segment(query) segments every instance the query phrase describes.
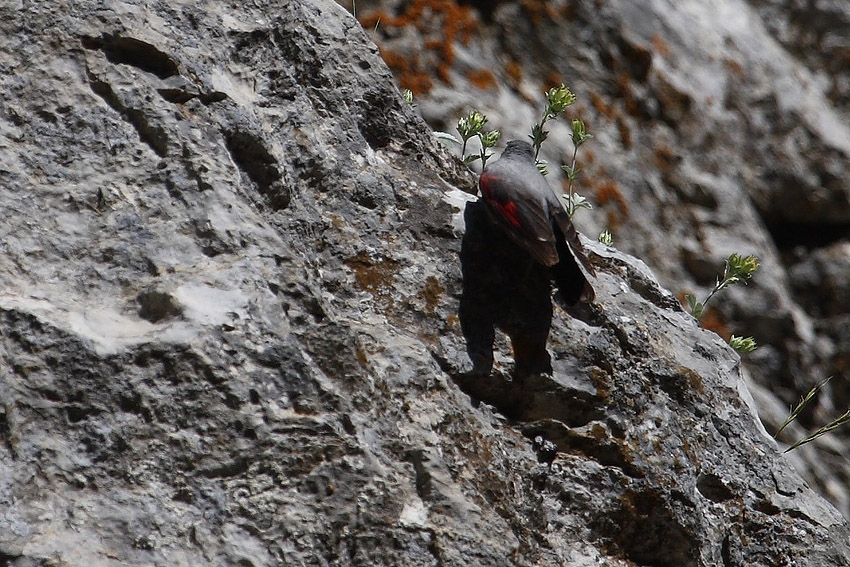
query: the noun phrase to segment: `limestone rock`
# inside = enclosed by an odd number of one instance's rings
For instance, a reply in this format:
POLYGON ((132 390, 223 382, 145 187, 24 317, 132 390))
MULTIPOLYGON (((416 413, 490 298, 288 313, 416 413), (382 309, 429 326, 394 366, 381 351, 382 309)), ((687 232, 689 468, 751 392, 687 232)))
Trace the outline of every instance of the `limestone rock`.
MULTIPOLYGON (((714 301, 706 323, 723 336, 754 336, 761 347, 744 360, 754 383, 775 394, 786 410, 815 384, 833 375, 832 389, 824 391, 816 411, 802 420, 811 431, 846 411, 849 372, 844 303, 845 262, 817 267, 848 243, 850 134, 847 105, 850 79, 846 39, 850 15, 845 1, 790 2, 751 0, 657 2, 652 0, 573 0, 434 3, 425 1, 358 0, 356 13, 403 85, 417 90, 417 109, 435 130, 453 131, 456 119, 475 107, 489 116, 488 128, 500 129, 505 139, 526 137, 542 111, 544 90, 562 81, 576 93, 579 102, 566 113, 568 118, 582 117, 594 137, 580 149, 577 188, 596 208, 576 216, 575 223, 589 236, 610 229, 617 247, 648 262, 662 284, 680 297, 692 292, 702 299, 710 292, 730 253, 758 255, 763 267, 747 287, 731 288, 714 301)), ((560 164, 569 164, 573 153, 568 120, 554 121, 541 155, 549 162, 550 182, 557 190, 563 183, 560 164)), ((808 465, 836 464, 829 478, 807 476, 808 481, 830 495, 850 479, 850 454, 826 443, 808 465)), ((832 498, 850 518, 845 498, 832 498)), ((839 447, 846 445, 847 432, 838 431, 839 447)))
POLYGON ((715 335, 698 327, 639 260, 596 244, 592 249, 599 272, 596 303, 556 315, 550 343, 555 373, 518 384, 510 378, 510 352, 500 343, 501 369, 477 383, 468 380, 456 314, 460 287, 458 212, 475 179, 435 142, 424 123, 403 100, 377 50, 351 15, 331 0, 274 1, 224 6, 217 2, 149 3, 82 1, 66 4, 11 3, 0 8, 0 84, 5 97, 0 112, 0 244, 0 479, 0 556, 4 565, 489 565, 843 565, 849 560, 848 527, 838 512, 806 486, 760 427, 741 375, 740 359, 715 335))

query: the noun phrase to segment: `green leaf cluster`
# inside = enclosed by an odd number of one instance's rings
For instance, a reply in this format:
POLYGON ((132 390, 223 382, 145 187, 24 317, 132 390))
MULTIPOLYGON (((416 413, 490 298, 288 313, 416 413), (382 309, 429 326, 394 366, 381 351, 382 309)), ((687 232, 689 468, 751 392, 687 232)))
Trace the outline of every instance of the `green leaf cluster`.
POLYGON ((456 129, 461 139, 459 140, 451 134, 443 132, 435 132, 436 137, 444 141, 461 145, 461 160, 467 165, 477 160, 481 160, 483 169, 488 159, 493 155, 488 150, 496 146, 501 135, 497 129, 484 133, 484 126, 489 120, 484 114, 477 110, 473 110, 466 116, 460 118, 457 123, 456 129), (478 154, 466 155, 468 141, 476 136, 480 143, 480 149, 478 154))
POLYGON ((574 119, 571 123, 572 131, 571 137, 574 148, 571 165, 561 167, 568 179, 568 189, 567 194, 563 197, 567 202, 566 207, 568 215, 572 217, 578 208, 584 208, 591 209, 592 205, 582 196, 574 192, 573 185, 578 175, 577 160, 577 153, 580 146, 592 137, 586 130, 586 126, 582 120, 578 119, 574 119))
POLYGON ((704 312, 705 307, 714 295, 729 285, 740 283, 746 284, 751 278, 754 273, 761 267, 757 257, 753 255, 743 257, 738 254, 732 254, 726 259, 723 278, 718 278, 715 286, 703 302, 699 302, 694 294, 689 294, 685 297, 691 313, 696 319, 700 319, 704 312))
MULTIPOLYGON (((730 285, 741 283, 746 285, 756 271, 761 267, 757 257, 753 255, 743 256, 735 253, 730 255, 726 260, 723 277, 718 279, 715 286, 703 302, 698 301, 694 294, 687 294, 685 297, 689 310, 693 317, 699 320, 704 313, 707 303, 720 291, 730 285)), ((736 351, 743 353, 752 352, 757 346, 753 337, 737 337, 733 335, 729 343, 736 351)))
MULTIPOLYGON (((548 138, 549 132, 544 128, 547 121, 555 119, 570 106, 575 103, 576 97, 564 84, 551 88, 545 93, 546 99, 546 105, 542 114, 541 119, 538 123, 532 126, 531 133, 532 146, 535 148, 535 159, 539 157, 539 152, 543 142, 548 138)), ((546 174, 544 168, 540 173, 546 174)))

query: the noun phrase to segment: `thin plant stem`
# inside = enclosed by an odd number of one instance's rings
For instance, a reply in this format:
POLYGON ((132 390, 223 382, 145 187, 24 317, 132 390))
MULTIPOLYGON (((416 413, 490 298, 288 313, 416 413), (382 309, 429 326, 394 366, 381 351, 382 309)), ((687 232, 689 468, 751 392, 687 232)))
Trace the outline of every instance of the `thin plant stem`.
POLYGON ((802 445, 810 442, 825 434, 830 432, 850 422, 850 410, 848 410, 838 418, 820 428, 805 438, 798 441, 793 444, 784 451, 786 453, 802 445))
POLYGON ((703 302, 703 306, 706 306, 711 298, 718 292, 725 287, 726 287, 726 282, 720 282, 709 294, 703 302))
POLYGON ((577 161, 577 157, 578 145, 574 144, 574 150, 572 158, 572 162, 570 168, 571 173, 568 177, 568 194, 569 200, 568 213, 571 218, 575 212, 573 193, 573 184, 576 173, 575 169, 577 161))
POLYGON ((831 380, 832 376, 827 378, 814 385, 810 390, 792 410, 787 419, 782 424, 776 432, 773 437, 777 438, 780 433, 791 423, 796 419, 802 411, 811 401, 820 390, 824 386, 831 380))
MULTIPOLYGON (((540 131, 542 132, 545 124, 549 116, 549 110, 548 105, 539 124, 540 131)), ((537 161, 542 144, 535 143, 535 161, 537 161)))

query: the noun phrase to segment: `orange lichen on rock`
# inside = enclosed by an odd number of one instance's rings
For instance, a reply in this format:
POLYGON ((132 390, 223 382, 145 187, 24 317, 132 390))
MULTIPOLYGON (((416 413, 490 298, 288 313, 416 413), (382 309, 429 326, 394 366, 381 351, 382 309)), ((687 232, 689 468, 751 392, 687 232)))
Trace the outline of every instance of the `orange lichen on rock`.
POLYGON ((478 88, 483 90, 497 87, 497 80, 495 76, 491 71, 484 69, 480 69, 476 70, 468 71, 467 77, 472 84, 478 88))
POLYGON ((612 107, 606 103, 602 97, 598 94, 594 92, 589 93, 591 103, 598 114, 610 119, 613 118, 614 112, 612 107))
POLYGON ((610 203, 615 203, 624 217, 629 215, 629 207, 617 183, 612 180, 608 179, 599 183, 594 186, 596 194, 596 201, 600 206, 604 206, 610 203))
POLYGON ((554 20, 563 14, 564 10, 559 13, 558 9, 547 2, 542 0, 522 0, 521 5, 522 9, 528 14, 531 21, 534 25, 538 25, 546 18, 550 20, 554 20))
POLYGON ((744 66, 738 61, 734 60, 730 58, 727 58, 723 60, 725 65, 733 74, 742 79, 745 75, 744 66))
MULTIPOLYGON (((456 41, 465 45, 469 42, 476 23, 471 7, 458 5, 454 0, 413 0, 406 5, 404 12, 397 16, 392 16, 383 11, 378 11, 359 17, 360 24, 368 30, 376 26, 380 29, 399 28, 411 26, 417 30, 423 39, 422 45, 426 53, 430 51, 430 56, 422 57, 413 53, 405 66, 396 58, 391 62, 385 59, 396 74, 401 85, 417 94, 421 94, 430 90, 434 82, 424 80, 422 74, 436 75, 443 82, 450 84, 450 69, 455 60, 454 45, 456 41)), ((388 52, 382 49, 382 55, 388 52)))
POLYGON ((381 48, 380 51, 382 57, 389 67, 396 73, 399 78, 399 84, 402 89, 409 89, 415 94, 419 94, 427 92, 433 87, 433 81, 431 75, 421 70, 420 71, 419 56, 406 57, 392 50, 385 48, 381 48))
POLYGON ((625 110, 629 115, 637 117, 640 116, 640 106, 633 93, 631 86, 631 79, 629 75, 624 72, 617 73, 616 81, 618 92, 624 101, 625 110))
POLYGON ((545 78, 543 84, 545 92, 552 88, 556 88, 560 86, 566 84, 561 74, 554 71, 550 71, 545 78))
POLYGON ((574 6, 570 3, 569 3, 562 6, 560 10, 560 16, 565 19, 570 20, 574 20, 577 16, 577 11, 574 6))
POLYGON ((523 9, 529 16, 532 23, 536 25, 542 21, 545 14, 545 3, 539 0, 522 0, 521 5, 523 9))
POLYGON ((516 61, 510 60, 505 66, 505 72, 509 80, 514 87, 518 87, 523 79, 523 72, 521 66, 516 61))
POLYGON ((673 149, 666 145, 660 143, 655 146, 653 154, 653 164, 663 173, 667 173, 675 166, 679 159, 673 149))
POLYGON ((616 121, 617 126, 623 146, 627 149, 631 149, 633 144, 632 141, 631 129, 623 116, 617 116, 616 121))
POLYGON ((670 49, 668 45, 659 35, 656 34, 651 37, 651 42, 655 51, 660 55, 667 58, 670 54, 670 49))
MULTIPOLYGON (((590 92, 591 103, 598 114, 612 121, 616 124, 621 141, 626 149, 630 149, 633 144, 631 129, 627 121, 626 117, 620 109, 613 105, 606 103, 604 99, 596 93, 590 92)), ((628 108, 628 99, 626 99, 626 104, 628 108)))

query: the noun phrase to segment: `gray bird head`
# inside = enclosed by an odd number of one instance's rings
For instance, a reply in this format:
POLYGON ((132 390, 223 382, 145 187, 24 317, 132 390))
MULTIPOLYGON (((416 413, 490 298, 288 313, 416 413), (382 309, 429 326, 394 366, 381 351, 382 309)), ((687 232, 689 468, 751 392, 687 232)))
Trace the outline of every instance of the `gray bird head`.
POLYGON ((502 157, 512 156, 523 159, 534 161, 534 151, 532 145, 525 141, 521 140, 510 140, 507 144, 505 149, 502 154, 502 157))

